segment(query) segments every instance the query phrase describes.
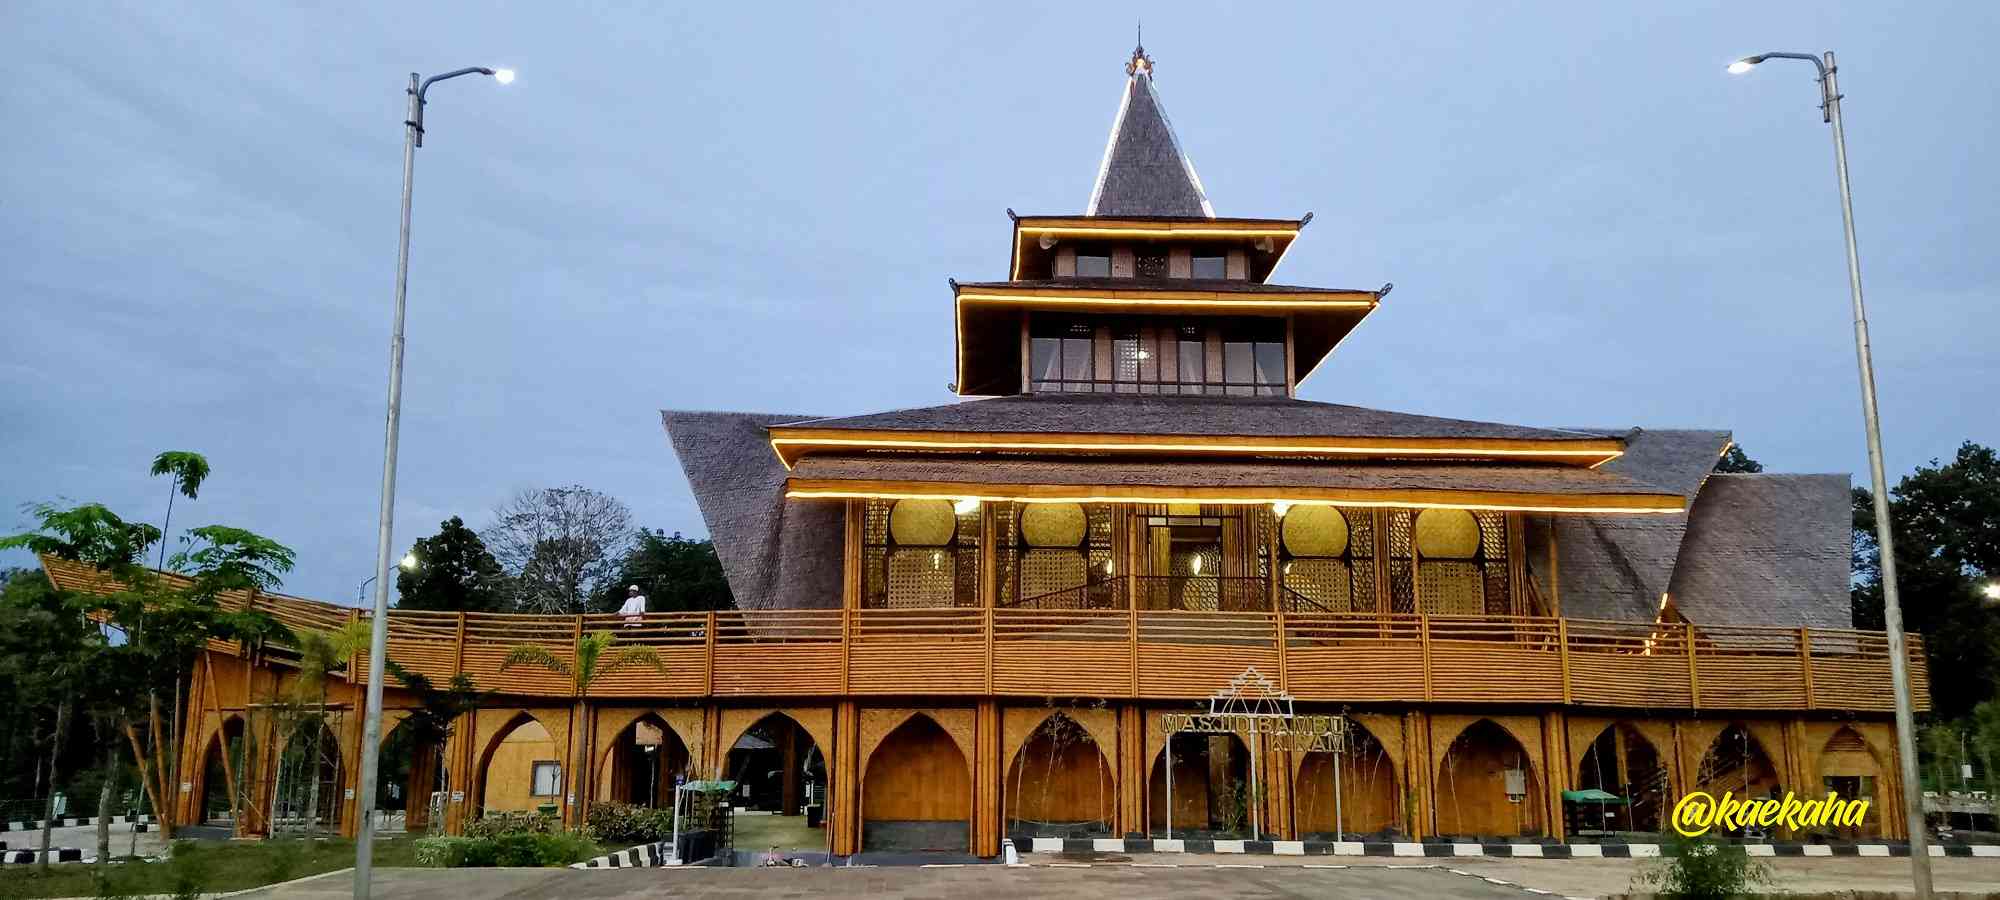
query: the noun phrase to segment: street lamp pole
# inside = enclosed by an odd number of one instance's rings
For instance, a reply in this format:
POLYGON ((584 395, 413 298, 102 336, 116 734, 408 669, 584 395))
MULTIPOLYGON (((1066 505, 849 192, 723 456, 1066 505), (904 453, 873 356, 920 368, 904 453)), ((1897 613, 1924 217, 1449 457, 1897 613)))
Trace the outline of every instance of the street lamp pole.
POLYGON ((1818 71, 1823 119, 1831 128, 1846 244, 1846 257, 1867 443, 1884 602, 1884 622, 1889 651, 1901 785, 1914 885, 1918 898, 1932 897, 1932 879, 1914 739, 1913 707, 1906 642, 1899 599, 1889 497, 1884 463, 1871 349, 1860 274, 1835 56, 1830 50, 1822 56, 1804 53, 1774 52, 1743 58, 1728 68, 1738 75, 1771 58, 1810 61, 1818 71))
POLYGON ((404 351, 404 334, 415 150, 422 145, 425 96, 432 83, 470 74, 489 75, 504 85, 514 80, 512 70, 469 67, 422 79, 414 72, 409 78, 398 260, 395 290, 385 435, 385 447, 378 522, 378 543, 365 715, 356 806, 362 811, 356 834, 356 860, 353 891, 354 900, 368 900, 371 890, 374 798, 378 772, 386 647, 388 590, 392 553, 392 526, 399 433, 404 351))

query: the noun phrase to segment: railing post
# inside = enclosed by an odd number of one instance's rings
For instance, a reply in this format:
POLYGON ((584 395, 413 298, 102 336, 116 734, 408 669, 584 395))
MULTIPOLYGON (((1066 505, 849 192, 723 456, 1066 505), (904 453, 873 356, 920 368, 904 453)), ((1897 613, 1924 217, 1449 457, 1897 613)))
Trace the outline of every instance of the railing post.
POLYGON ((1274 576, 1271 580, 1272 612, 1275 629, 1276 649, 1278 656, 1279 687, 1281 692, 1289 693, 1288 654, 1287 619, 1283 602, 1276 594, 1277 580, 1274 576))
POLYGON ((1815 708, 1814 686, 1810 636, 1808 627, 1801 627, 1798 634, 1799 642, 1799 652, 1804 688, 1806 709, 1810 710, 1815 708))
POLYGON ((1566 618, 1558 618, 1558 644, 1561 672, 1562 700, 1565 705, 1572 703, 1572 685, 1570 660, 1568 651, 1569 647, 1569 635, 1566 618))
POLYGON ((714 693, 715 669, 715 652, 719 619, 714 610, 706 612, 704 632, 704 697, 712 697, 714 693))
POLYGON ((1427 613, 1418 613, 1422 660, 1423 664, 1423 699, 1428 702, 1433 697, 1431 639, 1429 618, 1427 613))
POLYGON ((993 606, 989 603, 982 609, 985 674, 985 692, 990 696, 994 691, 995 647, 995 612, 993 606))
POLYGON ((1135 596, 1132 603, 1128 603, 1128 632, 1130 656, 1129 679, 1130 688, 1129 695, 1137 699, 1140 693, 1139 619, 1135 596))
POLYGON ((1692 623, 1683 623, 1683 632, 1690 690, 1690 702, 1691 708, 1698 709, 1700 705, 1698 670, 1696 658, 1695 634, 1692 623))
POLYGON ((840 616, 840 687, 843 697, 848 693, 852 637, 852 608, 843 606, 840 616))

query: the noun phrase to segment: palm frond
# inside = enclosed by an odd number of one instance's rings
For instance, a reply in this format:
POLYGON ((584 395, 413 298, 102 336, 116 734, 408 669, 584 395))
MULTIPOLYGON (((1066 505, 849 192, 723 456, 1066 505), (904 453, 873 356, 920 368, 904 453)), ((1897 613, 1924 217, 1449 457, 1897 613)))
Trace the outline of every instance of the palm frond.
POLYGON ((629 666, 642 665, 650 668, 662 674, 666 674, 666 669, 657 652, 652 647, 638 646, 621 647, 610 660, 602 665, 599 674, 606 674, 629 666))
POLYGON ((562 676, 572 676, 573 670, 570 664, 557 656, 544 646, 532 644, 520 644, 511 648, 499 667, 504 671, 515 666, 526 665, 538 667, 562 676))

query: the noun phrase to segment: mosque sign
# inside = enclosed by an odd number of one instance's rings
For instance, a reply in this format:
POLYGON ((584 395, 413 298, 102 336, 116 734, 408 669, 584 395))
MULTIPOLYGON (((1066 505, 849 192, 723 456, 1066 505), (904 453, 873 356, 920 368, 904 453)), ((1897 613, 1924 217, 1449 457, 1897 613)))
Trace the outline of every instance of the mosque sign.
POLYGON ((1260 743, 1273 749, 1300 752, 1343 752, 1346 748, 1348 722, 1344 715, 1298 715, 1294 710, 1293 698, 1280 690, 1251 666, 1210 697, 1207 713, 1172 713, 1162 716, 1159 729, 1166 734, 1189 733, 1234 734, 1253 744, 1260 743))

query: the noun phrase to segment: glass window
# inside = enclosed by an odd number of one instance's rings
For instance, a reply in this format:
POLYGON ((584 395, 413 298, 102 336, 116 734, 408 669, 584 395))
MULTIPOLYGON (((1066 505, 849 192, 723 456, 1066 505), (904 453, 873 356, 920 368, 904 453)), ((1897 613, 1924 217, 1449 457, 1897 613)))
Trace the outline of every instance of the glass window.
POLYGON ((1061 339, 1054 337, 1035 336, 1031 340, 1031 374, 1035 389, 1039 390, 1053 387, 1047 383, 1057 379, 1061 376, 1060 361, 1061 339))
POLYGON ((1076 261, 1076 277, 1111 277, 1111 261, 1109 255, 1090 255, 1078 254, 1076 261))
POLYGON ((561 778, 561 765, 553 761, 538 761, 533 763, 531 793, 532 797, 555 796, 560 792, 561 778))
POLYGON ((1206 382, 1205 361, 1206 354, 1202 336, 1202 329, 1192 325, 1179 327, 1178 350, 1178 379, 1181 393, 1203 394, 1200 385, 1206 382))
POLYGON ((1193 257, 1191 276, 1196 279, 1224 279, 1226 275, 1226 259, 1222 256, 1204 256, 1198 255, 1193 257))
POLYGON ((1254 346, 1252 342, 1241 340, 1232 340, 1224 342, 1224 379, 1228 384, 1227 393, 1234 395, 1248 395, 1253 393, 1252 386, 1255 382, 1255 373, 1253 368, 1254 346))
POLYGON ((1284 396, 1287 378, 1283 319, 1251 317, 1216 319, 1151 316, 1079 316, 1037 313, 1030 321, 1029 376, 1032 391, 1259 396, 1284 396), (1210 359, 1211 341, 1218 353, 1210 359))
POLYGON ((1257 371, 1256 380, 1259 386, 1258 394, 1282 394, 1286 378, 1284 370, 1285 353, 1283 344, 1276 342, 1257 342, 1255 346, 1256 367, 1257 371))

